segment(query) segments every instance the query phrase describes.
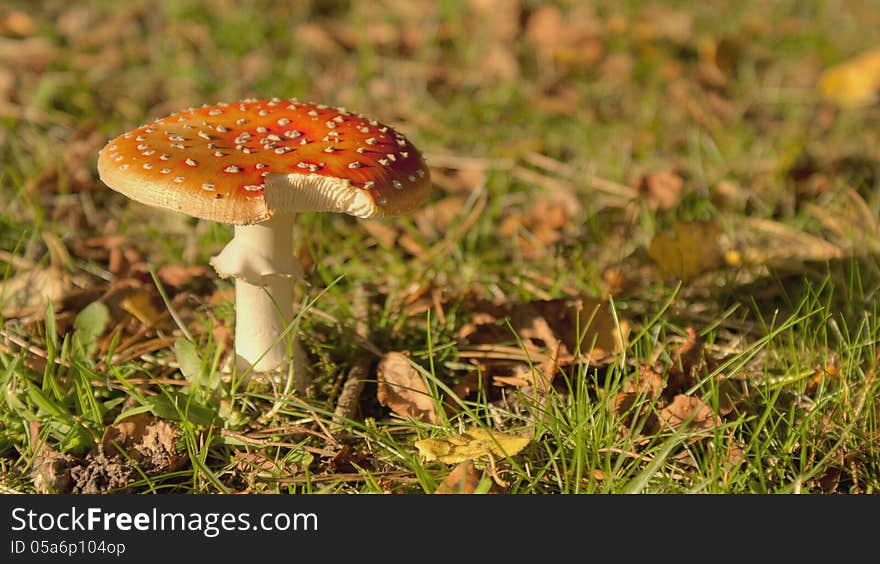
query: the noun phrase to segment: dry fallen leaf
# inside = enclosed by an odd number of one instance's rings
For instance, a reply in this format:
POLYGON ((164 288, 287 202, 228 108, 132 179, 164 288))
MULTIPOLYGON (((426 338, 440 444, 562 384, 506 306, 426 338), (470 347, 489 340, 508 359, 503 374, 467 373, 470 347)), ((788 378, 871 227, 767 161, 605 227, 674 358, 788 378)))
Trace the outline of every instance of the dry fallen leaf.
POLYGON ((3 317, 9 318, 43 314, 50 302, 55 304, 72 290, 72 284, 71 275, 61 268, 52 265, 45 267, 38 267, 28 271, 22 271, 4 281, 0 282, 0 302, 3 317))
POLYGON ((526 24, 525 35, 538 55, 564 65, 585 67, 593 64, 604 55, 605 49, 601 37, 601 25, 590 4, 584 3, 580 5, 576 4, 564 13, 559 8, 549 5, 539 5, 531 14, 526 24))
POLYGON ((641 432, 646 435, 656 431, 658 424, 656 417, 651 411, 651 404, 661 395, 666 385, 666 381, 650 365, 644 364, 638 367, 638 371, 635 377, 624 382, 622 391, 611 397, 609 403, 609 409, 621 418, 624 426, 631 427, 642 418, 646 417, 641 432), (638 410, 634 410, 637 403, 641 403, 638 410))
POLYGON ((665 171, 658 171, 645 174, 638 181, 638 191, 644 195, 649 207, 654 210, 665 211, 677 206, 681 199, 684 186, 684 182, 681 176, 673 172, 665 171))
POLYGON ((668 393, 676 393, 692 386, 696 383, 696 373, 703 364, 703 343, 693 327, 686 327, 687 336, 680 347, 676 350, 673 356, 673 364, 669 369, 667 388, 668 393))
POLYGON ((684 222, 680 221, 675 223, 672 232, 659 233, 652 239, 648 252, 663 277, 672 277, 683 280, 688 280, 701 273, 720 266, 723 262, 723 256, 719 245, 720 227, 712 222, 684 222))
POLYGON ((437 439, 423 439, 413 443, 427 462, 435 460, 449 464, 457 464, 464 461, 484 457, 499 457, 514 456, 529 444, 531 438, 501 433, 480 428, 473 428, 462 434, 453 434, 437 439))
POLYGON ((476 468, 472 460, 465 460, 452 470, 434 492, 436 494, 473 494, 481 480, 481 474, 476 468))
POLYGON ((720 419, 711 408, 698 398, 680 394, 674 397, 672 402, 659 411, 659 419, 674 429, 687 425, 689 429, 711 429, 721 425, 720 419))
POLYGON ((435 402, 418 370, 413 367, 407 355, 399 352, 388 352, 380 361, 377 368, 378 385, 377 390, 377 398, 381 405, 388 407, 397 414, 407 418, 433 423, 438 421, 435 402))
POLYGON ((211 272, 205 265, 191 265, 187 266, 176 264, 168 264, 158 269, 157 274, 161 281, 169 286, 182 287, 189 283, 195 278, 210 276, 211 272))
POLYGON ((505 217, 499 228, 499 234, 515 242, 525 257, 530 258, 538 258, 544 256, 549 252, 553 252, 555 244, 560 241, 565 230, 571 227, 571 219, 581 213, 576 199, 568 199, 556 193, 553 197, 538 197, 531 201, 528 210, 505 217))
POLYGON ((863 106, 876 102, 880 88, 880 46, 862 53, 850 59, 826 69, 821 75, 818 82, 819 91, 823 97, 842 106, 849 107, 863 106))
POLYGON ((159 310, 152 304, 150 294, 146 292, 135 292, 124 298, 120 303, 120 307, 133 316, 146 326, 153 327, 161 325, 168 320, 164 318, 165 313, 159 310))

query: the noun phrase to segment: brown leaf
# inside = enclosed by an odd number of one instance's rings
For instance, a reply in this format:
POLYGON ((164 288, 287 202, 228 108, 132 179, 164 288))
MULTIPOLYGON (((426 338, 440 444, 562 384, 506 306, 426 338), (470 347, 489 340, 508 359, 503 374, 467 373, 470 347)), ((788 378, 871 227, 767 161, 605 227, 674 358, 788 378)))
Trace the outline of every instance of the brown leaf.
POLYGON ((647 416, 641 432, 648 434, 655 432, 658 427, 658 421, 655 415, 649 412, 652 401, 657 400, 666 386, 664 379, 652 368, 646 364, 640 364, 635 378, 626 380, 623 384, 623 390, 611 398, 610 410, 623 419, 623 424, 627 427, 632 427, 637 420, 647 416), (638 410, 632 410, 638 402, 643 402, 643 406, 638 410))
POLYGON ((685 340, 673 355, 673 363, 669 370, 667 393, 675 393, 683 391, 696 383, 696 373, 703 363, 703 343, 693 327, 686 327, 687 336, 685 340))
POLYGON ((398 415, 411 419, 434 423, 439 422, 435 401, 430 394, 429 390, 418 370, 413 367, 407 355, 399 352, 390 352, 385 354, 379 362, 377 369, 378 382, 377 397, 380 404, 389 408, 398 415))
POLYGON ((721 420, 708 405, 698 398, 681 394, 677 394, 671 403, 660 410, 659 415, 660 420, 674 429, 677 429, 686 425, 689 429, 711 429, 721 425, 721 420))
POLYGON ((0 14, 0 35, 13 35, 21 37, 25 36, 32 35, 36 29, 32 18, 24 11, 15 10, 4 14, 0 14))
POLYGON ((360 223, 363 227, 381 247, 388 248, 392 248, 399 234, 399 230, 389 223, 381 220, 365 220, 360 223))
POLYGON ((157 274, 162 282, 168 285, 178 287, 184 286, 189 283, 195 278, 210 276, 211 272, 208 268, 202 265, 193 265, 187 266, 175 264, 169 264, 159 268, 157 274))
POLYGON ((658 171, 645 174, 639 180, 637 185, 639 191, 646 199, 648 206, 652 209, 662 211, 668 210, 677 206, 681 199, 684 186, 684 182, 681 176, 673 172, 667 171, 658 171))
POLYGON ((596 18, 589 5, 574 6, 566 13, 554 6, 544 4, 537 7, 530 16, 526 24, 525 35, 540 56, 551 59, 558 63, 570 66, 588 66, 599 60, 604 53, 604 47, 599 37, 601 32, 596 18))
POLYGON ((565 230, 570 227, 571 219, 580 213, 580 204, 574 198, 567 198, 560 193, 555 192, 553 196, 535 198, 524 211, 515 213, 504 218, 499 229, 499 234, 507 238, 512 238, 520 249, 524 256, 528 258, 537 258, 545 255, 553 250, 556 243, 560 241, 565 230))
POLYGON ((451 195, 419 209, 413 214, 412 218, 418 229, 426 241, 435 241, 440 239, 449 231, 456 219, 460 217, 465 209, 467 198, 462 195, 451 195))
POLYGON ((482 475, 476 468, 472 460, 465 460, 457 465, 447 476, 434 492, 436 494, 473 494, 481 480, 482 475))

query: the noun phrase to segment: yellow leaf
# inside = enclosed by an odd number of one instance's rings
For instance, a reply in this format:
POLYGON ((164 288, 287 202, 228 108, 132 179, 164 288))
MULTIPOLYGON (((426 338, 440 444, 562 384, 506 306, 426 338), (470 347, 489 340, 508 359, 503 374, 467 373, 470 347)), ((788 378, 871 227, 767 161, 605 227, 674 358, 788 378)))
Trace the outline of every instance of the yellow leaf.
POLYGON ((439 439, 423 439, 413 443, 427 462, 435 460, 449 464, 457 464, 464 461, 488 456, 503 457, 516 455, 530 442, 531 438, 511 435, 479 428, 473 428, 462 434, 453 434, 439 439))
POLYGON ((163 322, 168 320, 162 320, 163 312, 159 311, 151 302, 149 293, 144 292, 136 292, 126 297, 120 302, 120 306, 127 312, 139 320, 140 322, 149 327, 160 326, 163 322))
POLYGON ((720 229, 714 222, 676 222, 671 233, 659 233, 650 242, 649 254, 656 264, 662 276, 687 280, 700 273, 721 265, 722 257, 718 244, 720 229))
POLYGON ((820 77, 818 82, 819 90, 822 96, 842 106, 855 107, 875 103, 880 87, 880 48, 874 48, 832 67, 825 70, 820 77))

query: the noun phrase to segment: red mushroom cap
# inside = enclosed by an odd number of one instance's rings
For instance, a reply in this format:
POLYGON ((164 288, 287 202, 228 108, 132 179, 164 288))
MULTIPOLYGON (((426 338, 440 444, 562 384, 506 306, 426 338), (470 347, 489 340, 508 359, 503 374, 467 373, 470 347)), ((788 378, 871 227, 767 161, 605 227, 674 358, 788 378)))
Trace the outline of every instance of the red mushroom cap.
POLYGON ((363 217, 393 215, 410 211, 426 199, 430 190, 430 174, 420 152, 401 134, 383 124, 337 107, 277 99, 249 100, 190 109, 161 118, 110 141, 99 153, 98 168, 101 180, 111 188, 139 202, 184 213, 197 217, 231 224, 250 224, 265 221, 276 213, 310 211, 340 211, 363 217))

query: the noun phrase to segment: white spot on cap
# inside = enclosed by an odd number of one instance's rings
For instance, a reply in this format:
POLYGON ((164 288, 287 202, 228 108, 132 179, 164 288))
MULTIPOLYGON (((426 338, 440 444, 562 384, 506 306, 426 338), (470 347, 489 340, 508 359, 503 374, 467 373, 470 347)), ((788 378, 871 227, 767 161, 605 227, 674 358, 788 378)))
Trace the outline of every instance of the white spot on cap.
POLYGON ((211 138, 209 134, 201 130, 200 129, 197 133, 198 136, 204 139, 208 140, 211 138))
POLYGON ((392 184, 394 188, 399 190, 403 187, 401 182, 397 180, 393 180, 392 183, 392 184))
POLYGON ((185 179, 182 177, 178 176, 173 178, 173 182, 178 183, 183 183, 185 179))
POLYGON ((136 148, 139 151, 143 151, 148 149, 150 145, 142 143, 137 145, 136 148))
POLYGON ((215 190, 215 185, 213 184, 207 183, 203 183, 201 186, 202 189, 207 191, 211 191, 215 190))
POLYGON ((228 131, 228 130, 225 126, 221 125, 217 125, 215 128, 215 130, 221 133, 224 133, 228 131))
POLYGON ((235 165, 230 165, 225 168, 224 171, 230 173, 237 173, 242 171, 243 169, 242 168, 235 165))
POLYGON ((161 160, 168 160, 170 159, 170 155, 164 153, 159 156, 160 161, 161 160))
POLYGON ((248 191, 258 191, 262 189, 264 187, 261 185, 246 185, 245 184, 244 189, 248 191))
POLYGON ((353 169, 361 168, 362 166, 361 162, 355 161, 348 164, 348 168, 353 169))
POLYGON ((419 169, 417 172, 417 173, 420 178, 423 178, 425 175, 425 173, 423 169, 419 169))
POLYGON ((247 119, 243 118, 240 118, 236 120, 236 124, 238 125, 242 125, 246 123, 247 123, 247 119))
POLYGON ((187 158, 185 161, 185 163, 189 166, 194 167, 198 166, 198 162, 191 158, 187 158))
POLYGON ((264 133, 268 132, 268 129, 266 127, 262 126, 258 126, 255 130, 259 133, 264 133))
POLYGON ((328 153, 333 153, 337 150, 335 148, 331 146, 327 146, 323 151, 323 152, 328 153))
POLYGON ((216 108, 209 111, 209 115, 214 116, 220 115, 224 112, 221 110, 216 108))
POLYGON ((169 168, 164 168, 160 170, 160 173, 165 174, 169 174, 171 171, 171 169, 169 168))
POLYGON ((389 160, 393 162, 396 162, 396 156, 392 153, 390 153, 386 155, 389 160))
POLYGON ((364 189, 368 189, 372 188, 375 184, 375 182, 373 181, 368 181, 364 183, 364 189))
POLYGON ((128 169, 129 168, 129 164, 122 164, 121 166, 120 164, 119 170, 124 171, 128 169))
POLYGON ((388 160, 383 158, 379 158, 381 159, 378 159, 379 164, 380 164, 383 166, 387 166, 390 164, 388 160))
POLYGON ((217 157, 222 157, 226 155, 227 154, 221 151, 216 151, 212 154, 217 157))
POLYGON ((302 135, 301 131, 295 130, 288 130, 284 132, 284 136, 291 139, 296 138, 302 135))
POLYGON ((365 141, 366 144, 371 145, 375 145, 377 144, 377 140, 375 138, 371 137, 372 138, 367 138, 365 141))
POLYGON ((153 168, 153 165, 150 163, 145 163, 142 165, 144 169, 149 170, 153 168))
POLYGON ((282 119, 278 119, 276 123, 280 126, 284 126, 289 124, 290 123, 290 119, 286 118, 280 118, 282 119))
POLYGON ((255 166, 256 169, 262 169, 267 167, 269 165, 262 163, 257 163, 255 166))
POLYGON ((408 152, 403 151, 401 152, 400 153, 401 157, 405 159, 408 158, 409 154, 408 152))

